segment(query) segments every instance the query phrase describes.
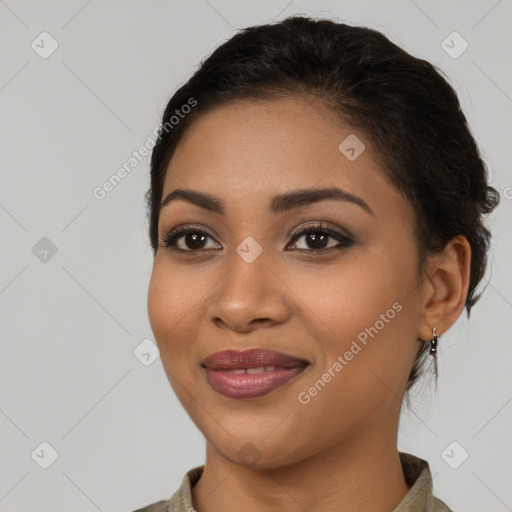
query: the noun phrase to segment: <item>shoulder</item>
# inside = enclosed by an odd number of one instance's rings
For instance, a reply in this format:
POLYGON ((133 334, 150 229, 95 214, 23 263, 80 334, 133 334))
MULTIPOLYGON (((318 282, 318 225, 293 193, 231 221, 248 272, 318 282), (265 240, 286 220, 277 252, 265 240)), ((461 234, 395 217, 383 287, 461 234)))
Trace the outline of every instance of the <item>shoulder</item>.
POLYGON ((175 492, 170 499, 159 501, 133 511, 134 512, 195 512, 192 503, 192 488, 200 478, 204 469, 204 465, 200 466, 197 466, 188 471, 183 477, 180 487, 175 492))
POLYGON ((132 512, 167 512, 168 510, 169 504, 169 500, 161 500, 163 501, 156 502, 134 511, 132 512))
POLYGON ((432 512, 455 512, 450 508, 448 507, 445 502, 444 502, 438 498, 434 497, 433 499, 434 505, 432 512))

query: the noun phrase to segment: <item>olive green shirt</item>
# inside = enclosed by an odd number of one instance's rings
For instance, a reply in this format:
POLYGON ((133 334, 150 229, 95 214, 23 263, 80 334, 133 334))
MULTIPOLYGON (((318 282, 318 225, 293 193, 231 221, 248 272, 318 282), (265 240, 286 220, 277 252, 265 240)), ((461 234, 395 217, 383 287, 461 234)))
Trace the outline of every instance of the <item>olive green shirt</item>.
MULTIPOLYGON (((407 484, 411 487, 408 493, 392 512, 453 512, 444 502, 433 496, 433 487, 431 474, 428 462, 408 453, 399 452, 400 459, 407 484)), ((192 503, 192 488, 202 475, 205 465, 193 468, 185 474, 180 487, 169 500, 163 500, 139 509, 133 512, 195 512, 192 503)))

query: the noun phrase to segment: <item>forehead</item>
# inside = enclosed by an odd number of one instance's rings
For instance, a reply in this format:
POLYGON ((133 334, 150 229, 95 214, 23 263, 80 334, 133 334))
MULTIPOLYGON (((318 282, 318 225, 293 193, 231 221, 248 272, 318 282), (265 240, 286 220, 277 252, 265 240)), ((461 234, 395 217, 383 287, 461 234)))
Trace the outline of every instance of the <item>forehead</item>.
POLYGON ((390 209, 390 203, 399 209, 408 210, 409 206, 395 188, 385 178, 373 155, 373 149, 363 133, 356 131, 334 114, 317 98, 305 99, 298 97, 263 101, 237 101, 216 108, 200 116, 191 123, 177 147, 166 173, 163 197, 175 189, 190 188, 223 198, 228 212, 244 205, 268 209, 270 197, 295 189, 337 187, 364 198, 374 210, 390 209))

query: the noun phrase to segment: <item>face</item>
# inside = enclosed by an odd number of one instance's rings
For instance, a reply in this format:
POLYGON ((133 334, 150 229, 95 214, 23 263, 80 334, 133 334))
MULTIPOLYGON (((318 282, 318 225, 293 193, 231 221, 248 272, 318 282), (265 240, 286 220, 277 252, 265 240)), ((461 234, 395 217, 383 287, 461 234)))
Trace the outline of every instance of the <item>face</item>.
POLYGON ((422 281, 416 266, 418 256, 413 231, 414 209, 384 177, 365 135, 338 120, 316 99, 289 98, 269 101, 241 101, 217 108, 194 120, 180 142, 167 170, 162 200, 178 189, 194 190, 215 198, 211 205, 181 198, 169 201, 161 210, 158 229, 162 241, 178 227, 188 229, 158 248, 148 291, 148 315, 166 373, 180 402, 215 451, 232 462, 243 465, 246 453, 258 467, 276 467, 297 462, 336 446, 354 446, 394 430, 407 380, 418 346, 422 281), (206 357, 223 350, 244 351, 251 349, 273 351, 288 355, 286 360, 219 358, 217 365, 277 366, 266 373, 204 368, 206 357), (318 189, 339 189, 336 195, 309 194, 318 189))

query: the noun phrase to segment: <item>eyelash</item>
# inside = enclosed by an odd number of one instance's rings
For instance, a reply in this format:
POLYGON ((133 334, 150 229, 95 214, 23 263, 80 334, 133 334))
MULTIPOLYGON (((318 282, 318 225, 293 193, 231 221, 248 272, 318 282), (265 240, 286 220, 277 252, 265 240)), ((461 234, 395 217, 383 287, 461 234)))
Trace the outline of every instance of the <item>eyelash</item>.
MULTIPOLYGON (((297 249, 295 250, 311 253, 315 253, 328 252, 333 249, 342 250, 347 248, 353 245, 353 240, 347 236, 337 232, 321 224, 305 225, 295 232, 291 241, 294 242, 305 234, 324 234, 329 236, 338 240, 341 244, 336 246, 322 249, 297 249)), ((210 251, 213 249, 181 249, 176 246, 175 242, 180 238, 188 234, 195 234, 204 235, 208 237, 213 238, 209 233, 201 229, 195 228, 189 225, 183 225, 164 235, 160 240, 160 245, 184 253, 197 253, 210 251)))

